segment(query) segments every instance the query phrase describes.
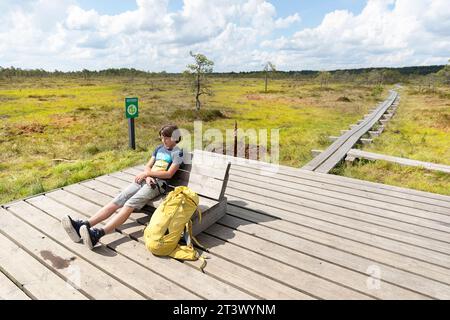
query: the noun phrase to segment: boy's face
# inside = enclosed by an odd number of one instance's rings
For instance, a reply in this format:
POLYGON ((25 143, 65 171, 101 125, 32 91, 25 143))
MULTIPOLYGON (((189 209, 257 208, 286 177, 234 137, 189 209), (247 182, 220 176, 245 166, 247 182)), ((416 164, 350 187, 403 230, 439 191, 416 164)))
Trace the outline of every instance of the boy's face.
POLYGON ((166 148, 170 149, 176 146, 176 143, 177 142, 173 141, 171 137, 167 137, 161 136, 161 140, 163 144, 166 148))

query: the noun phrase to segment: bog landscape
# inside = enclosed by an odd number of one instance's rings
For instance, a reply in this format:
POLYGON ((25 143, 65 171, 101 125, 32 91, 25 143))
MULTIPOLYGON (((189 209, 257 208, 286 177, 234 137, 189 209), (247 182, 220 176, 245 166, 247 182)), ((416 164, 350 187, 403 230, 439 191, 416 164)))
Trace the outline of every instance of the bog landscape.
MULTIPOLYGON (((201 110, 197 111, 188 79, 179 74, 148 74, 134 70, 125 70, 100 74, 93 72, 71 74, 31 73, 3 69, 0 85, 0 115, 2 122, 0 137, 2 146, 0 179, 1 203, 50 190, 144 162, 149 156, 148 150, 159 144, 154 133, 167 121, 175 122, 185 129, 192 130, 194 120, 202 120, 205 128, 234 129, 235 120, 239 128, 280 128, 280 164, 299 168, 313 158, 311 149, 324 149, 331 144, 328 136, 338 136, 366 114, 368 110, 384 100, 397 82, 402 84, 398 90, 402 98, 401 107, 381 136, 362 150, 422 161, 450 165, 450 89, 445 78, 436 75, 443 67, 423 71, 426 75, 418 75, 413 71, 404 74, 384 69, 357 73, 351 71, 330 73, 326 84, 321 83, 319 72, 311 74, 272 72, 265 93, 264 73, 236 74, 215 74, 209 78, 212 95, 206 96, 201 110), (128 147, 127 124, 124 115, 124 98, 131 96, 140 97, 140 116, 136 122, 137 150, 132 152, 128 147)), ((334 174, 450 195, 450 178, 448 173, 431 171, 415 167, 406 167, 383 161, 362 161, 352 165, 343 164, 333 169, 334 174)))
MULTIPOLYGON (((21 0, 1 0, 0 9, 0 307, 3 300, 146 300, 142 309, 162 318, 223 318, 248 315, 281 320, 295 314, 330 312, 336 317, 338 309, 302 303, 298 300, 450 300, 450 14, 448 0, 322 0, 318 1, 224 0, 21 0)), ((136 306, 103 304, 92 314, 137 310, 136 306)), ((67 310, 86 310, 71 304, 67 310)), ((416 311, 408 306, 400 311, 416 311)))

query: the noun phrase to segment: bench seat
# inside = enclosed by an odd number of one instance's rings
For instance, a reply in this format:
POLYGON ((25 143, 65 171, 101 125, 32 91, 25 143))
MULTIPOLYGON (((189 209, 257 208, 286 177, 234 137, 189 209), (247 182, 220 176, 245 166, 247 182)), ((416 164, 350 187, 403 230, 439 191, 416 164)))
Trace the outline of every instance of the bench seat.
MULTIPOLYGON (((185 153, 183 164, 174 176, 168 181, 169 189, 167 193, 171 191, 177 186, 187 186, 199 195, 199 209, 203 215, 200 223, 198 212, 194 213, 192 218, 193 224, 192 234, 195 236, 202 232, 216 222, 225 215, 226 209, 227 199, 224 195, 228 179, 230 166, 230 162, 219 161, 217 157, 210 156, 206 153, 195 150, 191 153, 185 153)), ((153 213, 165 197, 161 196, 154 199, 150 200, 142 210, 147 213, 153 213)))

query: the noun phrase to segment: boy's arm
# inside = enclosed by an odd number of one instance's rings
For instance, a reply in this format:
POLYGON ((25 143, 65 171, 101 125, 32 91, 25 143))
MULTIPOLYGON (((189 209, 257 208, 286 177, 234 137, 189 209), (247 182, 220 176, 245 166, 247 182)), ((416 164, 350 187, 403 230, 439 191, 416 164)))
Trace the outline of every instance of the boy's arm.
POLYGON ((167 171, 158 171, 148 172, 148 176, 156 178, 165 179, 171 179, 178 169, 179 169, 180 165, 181 164, 172 164, 167 171))
POLYGON ((152 156, 148 163, 145 165, 143 173, 137 174, 135 177, 135 182, 138 183, 150 176, 150 171, 152 167, 155 162, 155 158, 156 157, 152 156))
POLYGON ((144 171, 148 177, 150 175, 151 169, 153 166, 156 160, 154 156, 153 155, 145 166, 144 171))

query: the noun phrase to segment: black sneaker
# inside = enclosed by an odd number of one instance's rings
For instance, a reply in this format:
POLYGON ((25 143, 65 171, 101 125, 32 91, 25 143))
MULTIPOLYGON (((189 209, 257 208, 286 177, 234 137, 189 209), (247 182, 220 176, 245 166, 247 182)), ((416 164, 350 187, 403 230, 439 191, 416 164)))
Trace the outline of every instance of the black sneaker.
POLYGON ((80 229, 81 239, 82 237, 84 244, 89 247, 88 248, 92 250, 94 246, 98 243, 99 239, 105 234, 103 229, 93 228, 89 228, 85 225, 82 225, 80 229))
POLYGON ((80 230, 81 226, 87 223, 87 221, 77 220, 73 220, 69 215, 65 215, 62 219, 61 223, 63 227, 68 234, 71 239, 75 242, 79 242, 81 241, 80 230))
POLYGON ((179 244, 182 245, 188 245, 190 243, 189 234, 185 232, 184 231, 179 241, 179 244))

